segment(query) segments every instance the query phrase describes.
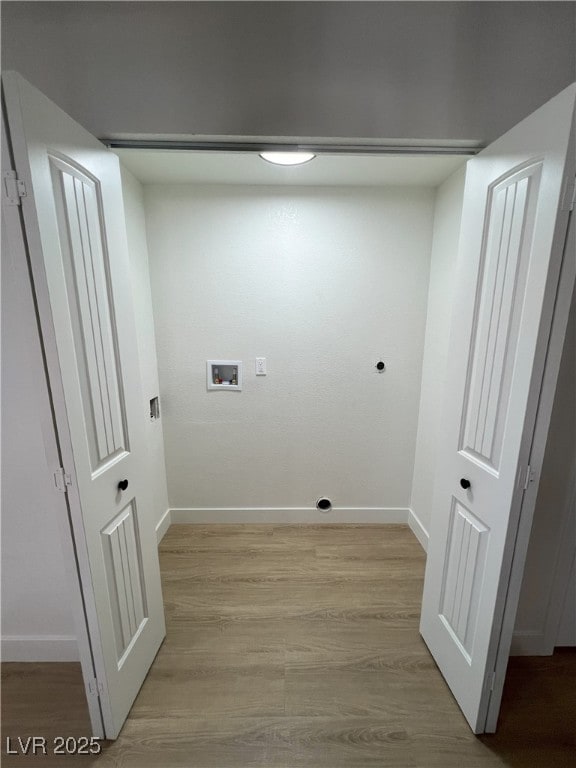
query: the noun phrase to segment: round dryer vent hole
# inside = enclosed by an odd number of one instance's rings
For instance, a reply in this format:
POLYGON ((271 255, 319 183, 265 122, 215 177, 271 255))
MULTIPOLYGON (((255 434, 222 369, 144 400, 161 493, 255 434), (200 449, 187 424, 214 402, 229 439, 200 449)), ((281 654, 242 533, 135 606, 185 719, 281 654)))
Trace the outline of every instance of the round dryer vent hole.
POLYGON ((328 512, 332 507, 332 502, 328 499, 323 497, 317 500, 316 505, 317 509, 323 512, 328 512))

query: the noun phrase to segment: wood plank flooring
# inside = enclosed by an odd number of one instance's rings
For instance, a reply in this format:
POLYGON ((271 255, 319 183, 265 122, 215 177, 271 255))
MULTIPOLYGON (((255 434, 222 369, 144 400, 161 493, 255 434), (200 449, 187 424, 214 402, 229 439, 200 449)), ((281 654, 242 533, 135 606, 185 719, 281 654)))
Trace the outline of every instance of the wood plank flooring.
MULTIPOLYGON (((567 768, 576 764, 576 653, 568 652, 544 659, 512 659, 497 736, 473 737, 418 632, 418 626, 425 557, 407 526, 357 526, 173 525, 161 544, 160 554, 168 633, 117 742, 107 743, 99 758, 3 757, 3 766, 97 766, 101 768, 312 768, 435 768, 567 768)), ((90 734, 78 664, 4 664, 3 669, 3 752, 6 736, 90 734)))

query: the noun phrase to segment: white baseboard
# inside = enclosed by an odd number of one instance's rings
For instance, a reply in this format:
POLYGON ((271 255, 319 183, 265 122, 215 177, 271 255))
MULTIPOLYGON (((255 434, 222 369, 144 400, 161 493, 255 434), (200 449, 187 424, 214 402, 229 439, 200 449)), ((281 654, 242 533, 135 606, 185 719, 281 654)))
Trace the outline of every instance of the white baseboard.
POLYGON ((3 662, 75 662, 80 660, 77 639, 73 636, 63 636, 57 635, 35 636, 31 635, 19 636, 10 635, 1 637, 1 657, 3 662))
POLYGON ((551 655, 554 651, 546 648, 544 632, 540 631, 517 631, 513 635, 510 652, 510 656, 544 656, 551 655))
POLYGON ((415 512, 411 509, 408 509, 408 525, 418 540, 425 552, 427 552, 429 537, 428 532, 415 512))
POLYGON ((331 524, 376 524, 407 523, 409 510, 405 508, 381 508, 369 507, 347 508, 336 508, 324 513, 314 507, 308 508, 289 507, 289 508, 174 508, 170 510, 171 523, 207 524, 211 523, 282 524, 331 524))
POLYGON ((160 543, 167 531, 171 523, 171 510, 167 509, 158 522, 155 529, 156 531, 157 540, 158 544, 160 543))

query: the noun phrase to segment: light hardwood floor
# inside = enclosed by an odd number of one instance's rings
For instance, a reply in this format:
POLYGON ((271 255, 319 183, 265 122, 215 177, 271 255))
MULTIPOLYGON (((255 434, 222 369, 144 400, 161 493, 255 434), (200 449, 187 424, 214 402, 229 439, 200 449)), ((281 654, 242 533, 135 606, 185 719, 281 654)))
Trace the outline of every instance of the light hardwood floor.
MULTIPOLYGON (((512 659, 497 736, 473 737, 417 631, 425 560, 419 545, 406 526, 355 526, 173 525, 162 542, 160 554, 168 633, 117 742, 107 744, 99 758, 2 757, 4 766, 97 766, 101 768, 343 768, 444 768, 570 768, 576 764, 576 654, 568 651, 546 659, 512 659)), ((3 666, 3 752, 6 736, 89 734, 78 664, 7 664, 3 666)))

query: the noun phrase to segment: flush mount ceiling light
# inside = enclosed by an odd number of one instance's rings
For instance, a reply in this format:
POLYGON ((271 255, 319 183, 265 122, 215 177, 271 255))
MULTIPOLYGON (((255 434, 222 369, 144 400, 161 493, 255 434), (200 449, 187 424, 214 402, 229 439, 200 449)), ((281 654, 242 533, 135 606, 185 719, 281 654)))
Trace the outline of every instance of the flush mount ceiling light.
POLYGON ((266 151, 261 153, 260 152, 260 157, 266 161, 274 164, 286 166, 300 165, 308 162, 317 156, 311 152, 281 151, 266 151))

